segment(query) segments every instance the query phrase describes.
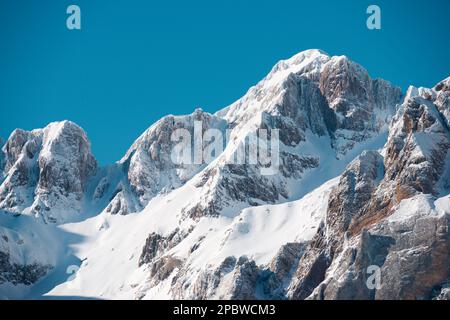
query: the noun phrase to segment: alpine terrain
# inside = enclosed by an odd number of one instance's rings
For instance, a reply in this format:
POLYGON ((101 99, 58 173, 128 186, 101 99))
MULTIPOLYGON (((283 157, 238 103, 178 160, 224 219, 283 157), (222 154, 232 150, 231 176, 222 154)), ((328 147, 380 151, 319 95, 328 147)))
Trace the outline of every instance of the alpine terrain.
POLYGON ((276 64, 269 74, 233 104, 212 115, 198 108, 190 115, 164 117, 145 131, 118 162, 105 167, 97 165, 86 132, 71 121, 53 122, 44 128, 31 131, 16 129, 2 145, 0 158, 0 299, 55 298, 138 299, 450 299, 450 77, 430 88, 409 88, 406 93, 382 79, 372 79, 363 67, 344 56, 330 56, 319 50, 307 50, 276 64), (206 151, 221 141, 205 137, 211 132, 227 137, 220 152, 210 152, 210 161, 174 161, 173 151, 180 143, 174 137, 180 129, 191 133, 197 146, 206 151), (264 161, 235 163, 242 152, 261 144, 261 131, 278 138, 277 159, 272 157, 271 167, 264 161))

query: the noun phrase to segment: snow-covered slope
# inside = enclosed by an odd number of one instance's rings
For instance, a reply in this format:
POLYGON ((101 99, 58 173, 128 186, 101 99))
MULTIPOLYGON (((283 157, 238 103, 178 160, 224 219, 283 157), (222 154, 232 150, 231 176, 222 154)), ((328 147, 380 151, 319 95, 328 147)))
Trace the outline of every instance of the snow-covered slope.
MULTIPOLYGON (((236 102, 213 115, 198 109, 188 116, 165 116, 141 135, 119 162, 104 168, 97 168, 85 133, 76 125, 67 121, 29 132, 17 129, 3 146, 0 164, 4 177, 0 189, 0 244, 0 294, 4 297, 75 297, 145 299, 168 298, 194 299, 311 298, 431 298, 431 290, 443 285, 447 272, 448 207, 447 202, 450 182, 449 139, 449 78, 432 89, 410 87, 400 107, 402 93, 382 79, 371 79, 366 70, 344 56, 332 57, 319 50, 307 50, 276 64, 269 74, 236 102), (426 259, 435 247, 438 253, 430 258, 440 272, 416 285, 409 296, 391 289, 400 281, 395 274, 382 279, 394 283, 384 291, 367 291, 363 267, 369 262, 396 270, 395 254, 417 266, 403 271, 414 277, 414 270, 429 270, 401 253, 409 250, 426 259), (215 153, 208 163, 174 163, 172 152, 177 142, 172 137, 181 128, 194 135, 211 129, 227 138, 222 152, 215 153), (236 163, 243 146, 260 147, 260 132, 265 129, 272 136, 279 129, 279 158, 277 162, 236 163), (414 221, 427 220, 436 232, 414 226, 414 221), (419 234, 414 242, 405 238, 403 231, 419 234), (352 265, 354 252, 361 252, 358 266, 352 265), (365 259, 382 253, 387 259, 365 259), (388 238, 398 244, 390 249, 388 238)), ((202 149, 212 145, 212 140, 201 140, 202 149)))
POLYGON ((198 189, 187 184, 169 194, 153 198, 143 212, 123 216, 111 215, 105 212, 86 221, 62 226, 67 232, 80 235, 86 240, 73 247, 75 254, 83 261, 75 279, 58 286, 47 294, 52 295, 98 297, 105 298, 168 298, 176 295, 180 297, 195 297, 195 285, 191 286, 192 293, 172 287, 172 277, 163 278, 169 276, 167 268, 183 266, 180 272, 188 275, 183 281, 198 281, 204 272, 210 272, 219 267, 228 256, 247 256, 260 264, 268 264, 284 243, 299 241, 305 242, 310 240, 324 218, 328 196, 331 189, 336 183, 334 179, 300 200, 284 204, 262 206, 245 209, 236 217, 204 217, 197 223, 184 221, 181 225, 176 213, 185 205, 199 196, 198 189), (151 259, 152 242, 148 239, 155 239, 156 235, 167 240, 164 248, 160 247, 154 256, 165 262, 160 268, 153 270, 150 264, 144 261, 151 259), (269 243, 263 240, 269 235, 273 235, 269 243), (178 231, 193 229, 189 234, 178 231), (155 272, 166 272, 152 277, 155 272), (157 256, 165 255, 165 259, 157 256))

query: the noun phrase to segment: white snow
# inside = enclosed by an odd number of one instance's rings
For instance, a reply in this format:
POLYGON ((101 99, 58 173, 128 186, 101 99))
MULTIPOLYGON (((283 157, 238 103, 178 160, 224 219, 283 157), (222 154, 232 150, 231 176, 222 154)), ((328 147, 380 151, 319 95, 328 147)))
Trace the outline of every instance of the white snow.
MULTIPOLYGON (((74 254, 83 261, 74 280, 62 283, 49 292, 47 296, 67 296, 107 298, 135 298, 135 285, 145 283, 148 272, 145 267, 137 268, 138 262, 146 237, 154 231, 164 235, 178 227, 188 228, 192 221, 185 220, 186 225, 179 225, 179 214, 182 208, 197 195, 195 190, 188 184, 167 195, 153 199, 143 212, 124 216, 113 216, 103 213, 98 216, 79 223, 62 225, 62 230, 81 236, 83 241, 69 246, 74 254)), ((168 254, 185 259, 194 272, 206 267, 210 268, 219 265, 225 257, 246 255, 260 264, 267 264, 274 256, 283 244, 295 241, 307 241, 311 239, 325 215, 329 193, 339 180, 334 179, 297 201, 278 205, 268 205, 245 209, 235 217, 202 218, 193 231, 179 244, 170 250, 168 254), (202 236, 206 236, 196 251, 189 253, 189 249, 202 236)), ((167 297, 167 290, 154 288, 152 292, 158 292, 161 298, 167 297)), ((171 287, 165 283, 160 286, 171 287)))

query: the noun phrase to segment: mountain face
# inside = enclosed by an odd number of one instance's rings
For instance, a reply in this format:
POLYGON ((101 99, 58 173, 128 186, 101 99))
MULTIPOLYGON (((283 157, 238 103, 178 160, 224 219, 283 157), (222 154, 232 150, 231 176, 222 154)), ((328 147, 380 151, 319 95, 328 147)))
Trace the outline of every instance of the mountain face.
POLYGON ((386 129, 389 115, 394 113, 394 104, 400 100, 401 94, 400 90, 383 81, 370 79, 366 71, 360 66, 344 57, 330 57, 318 50, 311 50, 301 53, 288 60, 279 62, 272 70, 267 77, 250 90, 245 96, 229 107, 216 114, 228 122, 231 129, 230 141, 223 154, 218 157, 216 165, 206 169, 199 184, 203 186, 203 198, 201 202, 186 208, 186 214, 191 217, 218 214, 222 210, 238 203, 242 206, 273 203, 293 197, 292 187, 290 191, 289 184, 302 184, 302 176, 308 169, 319 168, 325 157, 319 155, 326 150, 313 150, 312 140, 317 139, 323 140, 327 153, 336 158, 342 158, 358 144, 376 136, 386 129), (279 175, 260 175, 261 165, 231 165, 229 159, 235 157, 248 135, 260 129, 279 129, 280 151, 279 175))
MULTIPOLYGON (((171 139, 172 134, 180 129, 186 129, 193 137, 197 122, 202 134, 207 130, 215 129, 224 132, 227 126, 225 121, 198 108, 193 114, 186 116, 168 116, 162 119, 152 126, 137 139, 119 163, 120 168, 124 175, 124 179, 115 191, 115 195, 111 203, 107 206, 106 211, 115 214, 125 214, 142 210, 151 198, 160 193, 165 193, 182 185, 202 169, 204 164, 194 164, 174 163, 171 158, 172 150, 178 142, 171 139)), ((101 182, 108 184, 108 176, 101 182)), ((206 142, 201 146, 206 148, 206 142)))
POLYGON ((58 123, 51 123, 45 129, 34 130, 30 132, 18 129, 14 131, 2 149, 5 162, 3 169, 5 179, 0 187, 0 208, 15 213, 30 214, 40 218, 45 222, 64 222, 68 217, 81 211, 84 195, 88 181, 95 173, 97 164, 90 150, 90 144, 84 131, 75 124, 68 121, 58 123))
POLYGON ((71 122, 52 123, 45 128, 31 131, 15 130, 3 146, 1 154, 0 219, 0 297, 38 297, 42 294, 107 298, 147 299, 415 299, 448 299, 450 278, 448 222, 450 211, 450 77, 430 89, 410 87, 406 94, 382 79, 372 79, 364 68, 345 57, 331 57, 319 50, 307 50, 276 64, 269 74, 236 102, 213 115, 198 109, 189 115, 163 117, 136 140, 121 160, 111 166, 99 167, 90 151, 90 144, 83 130, 71 122), (181 130, 190 136, 182 142, 209 150, 210 161, 180 161, 173 153, 181 141, 176 135, 181 130), (58 278, 59 273, 72 265, 79 269, 71 279, 58 278), (258 160, 251 163, 249 155, 241 157, 252 148, 258 149, 258 160), (378 272, 372 285, 372 272, 378 272), (223 142, 222 148, 211 148, 223 142))
POLYGON ((393 119, 388 140, 381 154, 374 151, 364 152, 350 164, 341 176, 338 186, 331 192, 323 233, 319 233, 306 251, 297 271, 298 275, 291 284, 288 295, 292 298, 335 299, 430 299, 436 291, 442 290, 448 299, 448 290, 444 289, 449 273, 450 238, 448 233, 449 219, 449 164, 450 132, 445 115, 449 105, 443 106, 437 96, 449 98, 448 79, 432 89, 408 95, 393 119), (380 279, 381 286, 375 290, 369 290, 365 284, 368 276, 366 269, 372 265, 379 266, 381 270, 380 279), (311 286, 311 279, 302 264, 303 262, 310 268, 320 266, 321 274, 311 286))

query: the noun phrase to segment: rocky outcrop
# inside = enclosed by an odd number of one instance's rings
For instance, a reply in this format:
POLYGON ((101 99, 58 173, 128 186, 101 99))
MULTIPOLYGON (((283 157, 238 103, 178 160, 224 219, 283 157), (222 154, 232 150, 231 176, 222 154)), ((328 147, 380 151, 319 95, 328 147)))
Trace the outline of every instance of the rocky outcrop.
POLYGON ((437 107, 439 111, 444 117, 447 128, 450 128, 450 76, 444 80, 438 83, 433 89, 435 93, 435 97, 430 98, 434 98, 434 102, 437 107))
POLYGON ((38 162, 39 170, 39 180, 35 192, 36 198, 32 206, 31 211, 36 215, 42 215, 47 221, 56 222, 65 220, 64 214, 76 214, 81 212, 84 195, 89 180, 95 173, 97 165, 96 161, 91 152, 90 144, 84 131, 79 126, 67 121, 50 125, 43 131, 42 144, 42 149, 39 155, 38 162), (55 211, 63 211, 62 215, 55 211))
POLYGON ((282 246, 276 255, 269 264, 268 267, 274 274, 277 279, 282 283, 291 278, 293 273, 296 269, 299 262, 305 251, 307 244, 303 243, 291 242, 293 243, 288 243, 282 246))
POLYGON ((449 131, 442 119, 442 115, 432 100, 428 100, 422 97, 414 97, 406 100, 393 121, 388 141, 385 147, 386 156, 384 161, 385 175, 369 203, 358 219, 353 222, 349 232, 358 233, 364 226, 381 219, 392 211, 393 206, 399 204, 403 199, 407 199, 417 194, 430 194, 437 196, 441 187, 438 182, 444 174, 446 169, 446 159, 450 146, 449 131))
POLYGON ((281 248, 279 253, 270 263, 267 267, 261 266, 257 266, 254 261, 245 256, 237 258, 233 256, 226 257, 216 268, 207 268, 203 269, 198 272, 193 272, 188 264, 179 269, 172 279, 171 293, 177 299, 216 299, 239 300, 264 299, 285 299, 285 287, 291 277, 295 267, 303 253, 305 246, 303 243, 288 243, 281 248), (194 283, 191 283, 192 274, 196 274, 194 283))
POLYGON ((324 226, 322 225, 313 239, 304 250, 299 262, 294 265, 295 269, 287 287, 286 296, 290 299, 302 300, 307 298, 320 283, 324 280, 326 271, 330 264, 330 257, 324 240, 325 236, 324 230, 324 226))
POLYGON ((200 272, 192 286, 192 291, 185 290, 186 281, 185 274, 187 270, 181 270, 173 279, 171 292, 176 299, 217 299, 240 300, 249 300, 258 298, 257 293, 257 285, 262 271, 256 266, 255 262, 243 256, 238 259, 231 256, 225 259, 215 270, 204 270, 200 272))
MULTIPOLYGON (((62 223, 74 220, 81 214, 89 181, 96 174, 97 164, 90 150, 90 144, 85 133, 80 127, 69 121, 48 124, 47 128, 30 131, 26 131, 18 129, 13 132, 2 149, 4 157, 3 168, 4 178, 0 186, 0 208, 8 214, 12 213, 16 215, 29 214, 38 218, 34 223, 62 223)), ((39 257, 39 253, 48 254, 46 250, 41 249, 48 247, 53 248, 53 244, 42 245, 41 227, 37 227, 36 233, 27 226, 23 232, 31 235, 32 239, 23 240, 19 232, 2 225, 0 229, 5 233, 0 240, 0 284, 7 283, 14 285, 22 284, 28 286, 34 283, 55 266, 46 257, 39 257), (18 237, 14 242, 8 234, 18 237)), ((26 222, 17 217, 19 225, 26 222)))
POLYGON ((4 172, 6 177, 0 188, 0 208, 12 212, 21 213, 28 208, 31 213, 47 222, 62 222, 81 211, 82 203, 89 179, 95 174, 97 165, 95 160, 90 151, 90 144, 85 133, 80 127, 69 121, 64 121, 57 123, 51 123, 46 128, 35 130, 30 132, 18 129, 13 132, 3 148, 5 155, 5 160, 4 172))
POLYGON ((410 91, 392 123, 388 141, 383 152, 384 160, 378 152, 365 152, 350 164, 340 178, 339 185, 331 194, 324 228, 315 237, 299 262, 296 275, 291 282, 288 297, 297 299, 432 299, 437 287, 442 287, 442 298, 446 293, 444 283, 449 274, 449 216, 439 207, 442 200, 439 194, 448 194, 449 190, 444 188, 441 180, 448 166, 447 155, 450 148, 450 132, 445 123, 445 117, 435 103, 437 94, 431 90, 410 91), (377 277, 371 277, 373 272, 378 272, 377 277))
MULTIPOLYGON (((105 211, 109 213, 114 215, 116 214, 125 215, 130 213, 139 211, 142 207, 137 200, 126 182, 121 181, 116 187, 111 197, 108 205, 106 206, 105 211)), ((100 193, 102 188, 106 184, 101 184, 95 189, 100 193)), ((105 183, 109 186, 109 181, 105 183)))
POLYGON ((0 187, 0 208, 6 209, 15 212, 20 212, 31 204, 33 199, 29 192, 35 188, 39 178, 39 168, 37 162, 37 157, 40 150, 41 138, 39 134, 34 134, 17 128, 11 135, 3 148, 4 158, 4 174, 5 178, 0 187))
POLYGON ((320 75, 319 86, 321 91, 327 100, 331 108, 344 117, 337 117, 342 120, 337 123, 337 129, 345 129, 355 131, 375 130, 380 125, 386 124, 387 116, 395 112, 395 105, 400 101, 401 95, 401 91, 397 88, 393 87, 387 82, 381 79, 371 79, 365 69, 359 65, 351 61, 345 56, 332 57, 329 62, 325 64, 320 75), (381 118, 381 114, 377 115, 372 112, 377 110, 382 111, 385 118, 381 118))
POLYGON ((139 266, 151 263, 157 256, 162 255, 165 251, 170 249, 182 241, 187 235, 187 234, 177 229, 167 236, 162 236, 154 232, 150 234, 147 238, 140 257, 139 262, 139 266))
POLYGON ((151 281, 156 284, 167 279, 174 270, 182 265, 183 261, 179 259, 172 256, 163 256, 155 261, 151 266, 150 273, 151 281))
POLYGON ((384 126, 388 125, 391 115, 395 114, 395 107, 400 101, 402 95, 400 89, 393 87, 387 82, 381 79, 371 79, 366 70, 359 65, 351 61, 345 56, 332 57, 328 63, 324 65, 323 70, 320 75, 319 86, 330 107, 336 112, 337 123, 333 139, 333 144, 338 154, 344 154, 358 142, 362 141, 375 134, 384 126))
POLYGON ((219 130, 225 136, 227 125, 225 121, 200 109, 196 109, 194 113, 184 116, 168 116, 161 119, 142 134, 134 143, 120 162, 119 165, 124 174, 124 178, 120 186, 116 188, 115 196, 110 205, 106 208, 106 212, 125 214, 142 210, 151 198, 160 193, 166 193, 179 187, 206 166, 205 162, 194 162, 193 156, 189 155, 189 159, 186 163, 179 159, 175 162, 172 157, 175 146, 181 143, 191 146, 193 151, 196 145, 202 152, 211 141, 202 138, 207 129, 219 130), (176 135, 177 130, 185 129, 189 134, 191 141, 184 141, 184 137, 176 135), (195 137, 200 138, 194 142, 195 137))
POLYGON ((421 195, 410 200, 420 204, 416 209, 411 207, 401 208, 389 218, 359 235, 348 240, 344 245, 341 253, 336 256, 328 270, 325 281, 321 283, 310 297, 317 299, 430 299, 434 288, 445 280, 448 275, 449 252, 448 219, 436 213, 431 206, 427 207, 429 199, 421 195), (378 284, 371 277, 374 272, 379 272, 378 284), (412 211, 404 213, 404 209, 412 211))
MULTIPOLYGON (((331 193, 328 206, 328 211, 326 219, 328 239, 338 245, 343 241, 345 233, 349 230, 351 223, 361 215, 364 211, 384 175, 384 169, 383 158, 377 151, 365 151, 352 162, 351 162, 341 177, 338 187, 331 193)), ((333 250, 336 245, 332 245, 333 250)))
POLYGON ((0 251, 0 285, 6 282, 16 285, 22 284, 25 285, 30 285, 34 283, 46 274, 53 267, 49 265, 41 265, 36 263, 28 264, 22 265, 24 264, 11 263, 9 258, 9 254, 0 251))

